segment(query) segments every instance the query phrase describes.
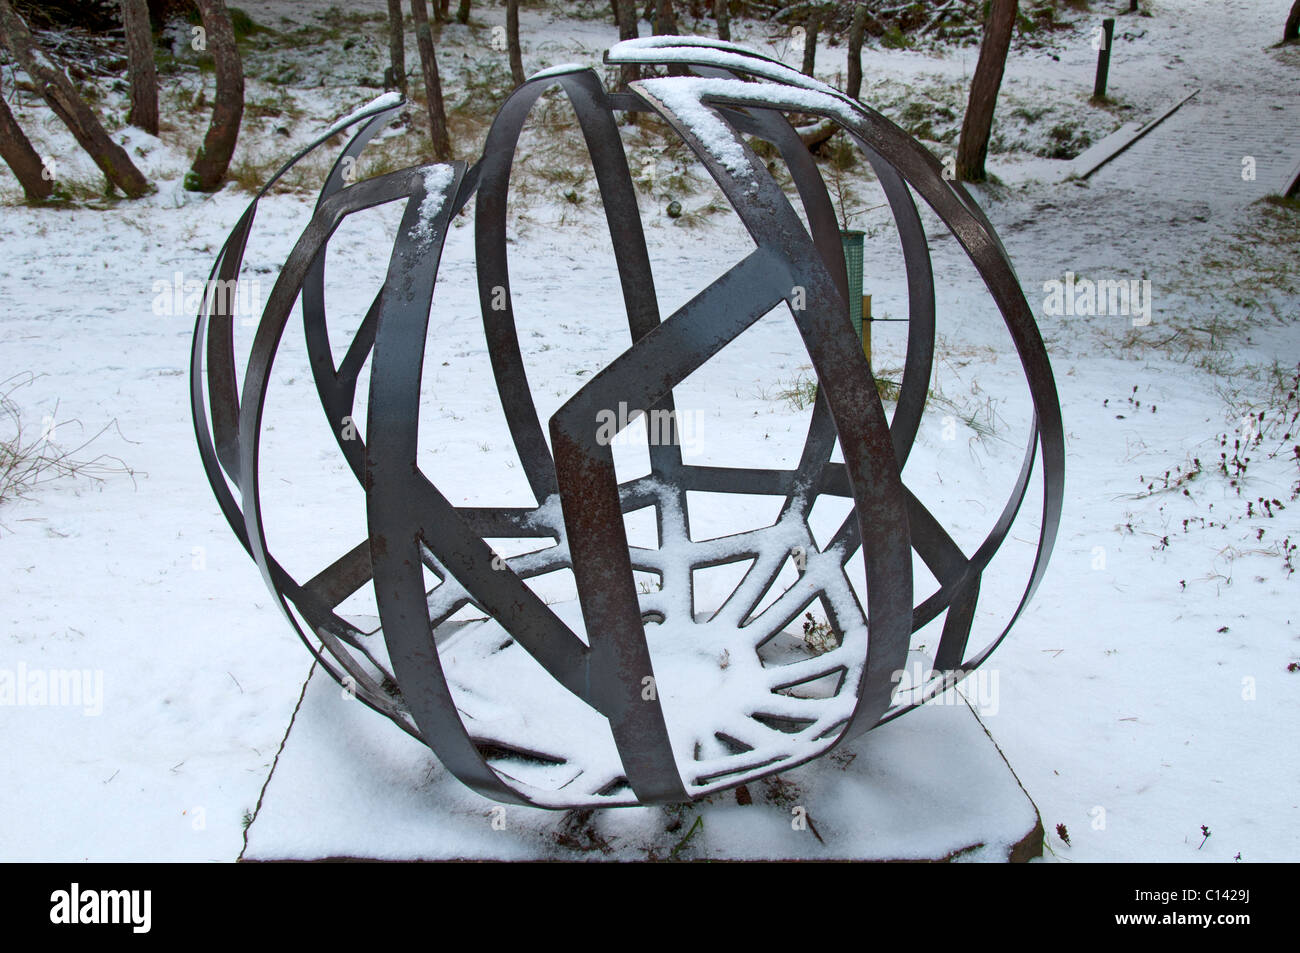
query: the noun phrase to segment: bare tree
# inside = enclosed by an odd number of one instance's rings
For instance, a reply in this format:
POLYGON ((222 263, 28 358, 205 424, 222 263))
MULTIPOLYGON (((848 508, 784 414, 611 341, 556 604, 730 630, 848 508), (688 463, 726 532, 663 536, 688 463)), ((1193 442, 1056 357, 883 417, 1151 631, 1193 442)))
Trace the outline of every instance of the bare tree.
POLYGON ((159 133, 158 88, 156 67, 154 60, 154 45, 147 0, 120 0, 129 66, 131 107, 128 116, 129 123, 155 136, 159 133))
POLYGON ((4 99, 0 95, 0 155, 8 165, 21 185, 28 201, 42 201, 50 196, 54 184, 41 158, 22 131, 4 99))
POLYGON ((468 22, 471 6, 471 0, 460 0, 456 16, 457 22, 461 24, 467 24, 468 22))
POLYGON ((805 75, 812 77, 815 69, 816 47, 821 21, 821 10, 814 7, 806 21, 802 65, 801 72, 805 75))
POLYGON ((993 0, 972 82, 957 153, 956 173, 959 180, 975 182, 984 181, 987 176, 985 168, 995 105, 1004 70, 1017 13, 1018 0, 993 0))
POLYGON ((717 25, 718 39, 729 42, 731 38, 728 0, 714 0, 714 12, 717 25))
POLYGON ((446 23, 450 21, 449 6, 450 0, 435 0, 435 16, 438 22, 446 23))
POLYGON ((861 53, 864 42, 868 9, 864 3, 855 4, 848 37, 847 94, 854 99, 858 99, 861 91, 862 78, 862 64, 861 53))
POLYGON ((1287 19, 1284 29, 1283 42, 1300 39, 1300 0, 1295 0, 1287 19))
MULTIPOLYGON (((637 13, 635 0, 613 0, 618 24, 620 41, 635 39, 639 36, 637 13)), ((623 63, 620 69, 619 88, 625 88, 630 83, 640 79, 640 68, 638 64, 632 63, 623 63)))
POLYGON ((434 44, 425 0, 410 0, 421 64, 431 128, 431 136, 438 161, 447 161, 453 158, 434 44))
POLYGON ((526 79, 522 63, 519 24, 519 0, 506 0, 506 27, 508 55, 512 80, 516 87, 521 85, 526 79))
POLYGON ((657 0, 654 23, 654 35, 662 35, 679 34, 680 30, 676 21, 672 0, 657 0))
POLYGON ((407 93, 407 87, 404 44, 404 30, 401 0, 387 0, 389 23, 389 39, 390 71, 392 75, 392 85, 405 97, 407 93))
POLYGON ((215 62, 216 82, 213 113, 204 141, 184 182, 184 188, 193 191, 215 191, 223 182, 237 142, 244 106, 244 78, 231 19, 224 0, 197 0, 207 45, 215 62))
POLYGON ((133 163, 124 149, 112 140, 94 113, 76 91, 67 75, 38 45, 25 22, 7 0, 0 0, 0 43, 6 47, 33 82, 51 108, 104 173, 110 183, 132 198, 140 197, 150 190, 150 183, 133 163))

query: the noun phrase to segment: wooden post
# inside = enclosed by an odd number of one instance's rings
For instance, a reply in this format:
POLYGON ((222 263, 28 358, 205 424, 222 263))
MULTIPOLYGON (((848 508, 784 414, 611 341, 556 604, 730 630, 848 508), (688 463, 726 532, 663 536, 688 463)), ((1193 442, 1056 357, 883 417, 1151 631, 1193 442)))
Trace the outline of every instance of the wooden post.
POLYGON ((863 316, 862 325, 862 342, 864 353, 869 364, 872 355, 871 350, 871 326, 872 322, 871 309, 871 295, 862 295, 862 312, 863 316))
POLYGON ((1093 99, 1098 101, 1105 100, 1110 58, 1110 54, 1113 38, 1115 19, 1106 17, 1103 21, 1103 37, 1102 44, 1098 52, 1098 59, 1093 99))

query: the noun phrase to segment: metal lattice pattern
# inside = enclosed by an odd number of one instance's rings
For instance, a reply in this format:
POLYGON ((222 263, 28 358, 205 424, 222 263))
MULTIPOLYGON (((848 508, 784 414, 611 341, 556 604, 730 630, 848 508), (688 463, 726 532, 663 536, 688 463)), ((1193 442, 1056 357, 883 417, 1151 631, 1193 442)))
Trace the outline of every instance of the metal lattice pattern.
MULTIPOLYGON (((831 89, 740 47, 683 36, 620 43, 605 60, 684 65, 695 75, 635 82, 626 93, 608 93, 592 69, 548 70, 517 88, 495 117, 480 160, 408 169, 349 184, 344 173, 400 107, 377 109, 353 120, 362 124, 329 175, 310 223, 285 263, 266 304, 247 364, 237 376, 232 318, 206 309, 198 316, 192 359, 192 403, 203 464, 224 513, 297 631, 328 673, 426 745, 453 775, 485 796, 506 802, 562 807, 684 801, 793 767, 908 710, 890 702, 914 632, 944 616, 933 667, 962 675, 981 663, 1005 635, 974 649, 967 644, 982 575, 1021 507, 1041 445, 1044 501, 1038 555, 1010 627, 1042 578, 1059 521, 1063 482, 1062 425, 1048 357, 1006 254, 983 213, 929 153, 880 115, 831 89), (614 246, 633 344, 552 415, 547 439, 530 392, 508 292, 506 228, 508 179, 523 124, 542 93, 558 84, 575 109, 597 179, 614 246), (928 204, 957 236, 1003 315, 1028 381, 1036 415, 1021 471, 999 521, 973 556, 965 554, 900 479, 924 411, 934 352, 935 296, 927 242, 913 194, 928 204), (600 411, 621 405, 673 412, 672 388, 783 301, 793 316, 820 385, 802 458, 790 471, 687 465, 673 442, 650 445, 650 475, 619 483, 609 443, 596 432, 600 411), (536 508, 454 507, 419 469, 416 458, 423 359, 438 266, 449 222, 472 200, 480 306, 497 388, 536 508), (316 389, 331 424, 351 417, 362 367, 371 362, 365 439, 335 439, 365 495, 370 536, 305 582, 291 577, 267 549, 259 491, 259 442, 272 363, 295 303, 301 301, 316 389), (897 408, 889 422, 847 313, 848 283, 834 210, 815 163, 784 114, 792 112, 831 118, 861 147, 888 198, 903 245, 909 294, 908 350, 897 408), (662 318, 616 114, 628 110, 656 112, 687 142, 729 200, 754 242, 753 250, 674 314, 662 318), (387 202, 405 205, 385 282, 336 367, 324 307, 325 250, 343 217, 387 202), (774 495, 785 501, 770 527, 700 542, 689 533, 688 491, 774 495), (497 671, 480 688, 544 670, 573 719, 549 727, 541 717, 488 717, 478 709, 471 666, 497 671), (820 600, 839 642, 824 653, 780 654, 774 647, 814 600, 820 600), (696 617, 694 571, 734 563, 748 565, 735 592, 709 615, 696 617), (807 522, 815 500, 824 494, 852 501, 852 511, 828 543, 818 547, 807 522), (795 179, 807 226, 742 136, 771 142, 795 179), (373 585, 382 631, 368 635, 336 611, 349 594, 373 585), (577 582, 578 606, 548 606, 527 581, 566 568, 577 582), (705 698, 688 657, 697 643, 734 658, 705 698), (659 549, 629 546, 623 514, 653 506, 659 549), (534 538, 545 548, 501 561, 485 539, 534 538), (941 584, 914 605, 913 550, 941 584), (478 636, 449 619, 468 604, 489 617, 478 636), (792 551, 800 551, 799 584, 782 591, 776 580, 792 551), (856 595, 845 567, 860 552, 865 566, 865 606, 856 595), (659 591, 638 593, 633 570, 660 575, 659 591), (454 636, 469 661, 453 666, 443 649, 454 636), (844 462, 830 462, 838 439, 844 462), (439 584, 426 593, 426 570, 439 584)), ((212 270, 215 280, 235 280, 263 189, 237 224, 212 270)), ((521 706, 533 699, 523 687, 503 698, 521 706)))

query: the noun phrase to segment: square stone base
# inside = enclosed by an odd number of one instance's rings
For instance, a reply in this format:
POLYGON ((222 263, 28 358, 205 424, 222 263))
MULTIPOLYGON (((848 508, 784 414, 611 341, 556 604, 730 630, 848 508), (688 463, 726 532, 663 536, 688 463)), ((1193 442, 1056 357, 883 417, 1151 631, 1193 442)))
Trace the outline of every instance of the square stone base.
POLYGON ((314 668, 247 835, 244 861, 343 859, 401 861, 426 860, 703 860, 1024 861, 1041 854, 1042 829, 1037 810, 971 708, 955 690, 813 762, 739 789, 688 805, 561 812, 497 804, 470 791, 443 769, 427 748, 346 694, 318 669, 314 668))

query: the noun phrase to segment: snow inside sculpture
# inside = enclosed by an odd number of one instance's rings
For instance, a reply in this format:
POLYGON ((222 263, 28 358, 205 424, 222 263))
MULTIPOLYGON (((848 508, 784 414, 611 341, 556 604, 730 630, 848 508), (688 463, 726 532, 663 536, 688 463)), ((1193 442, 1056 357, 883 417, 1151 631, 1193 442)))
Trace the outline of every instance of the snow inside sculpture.
MULTIPOLYGON (((406 169, 356 181, 347 170, 402 107, 386 99, 347 118, 360 127, 326 180, 312 221, 289 255, 264 308, 246 363, 237 365, 232 316, 204 308, 195 329, 192 369, 193 412, 204 465, 222 510, 305 643, 345 690, 425 743, 447 770, 487 798, 551 808, 667 803, 696 799, 806 762, 919 704, 983 662, 1009 629, 1043 576, 1059 520, 1063 488, 1063 427, 1046 352, 1005 251, 976 203, 925 149, 876 112, 816 81, 736 45, 667 36, 618 44, 606 63, 673 64, 691 74, 639 81, 622 92, 607 92, 595 70, 569 65, 540 72, 509 95, 487 136, 482 159, 406 169), (578 115, 614 244, 632 345, 568 399, 542 428, 519 346, 509 280, 507 229, 510 172, 521 130, 539 96, 558 85, 578 115), (955 234, 1004 319, 1032 397, 1033 423, 1021 470, 990 533, 972 553, 962 550, 904 482, 902 472, 925 411, 935 352, 935 281, 917 197, 955 234), (691 465, 675 440, 649 441, 647 474, 619 479, 609 431, 639 417, 674 420, 674 388, 778 305, 789 308, 819 383, 804 452, 794 469, 691 465), (417 460, 429 321, 447 231, 461 210, 472 211, 481 315, 497 390, 535 506, 459 507, 445 497, 417 460), (260 451, 272 367, 292 312, 300 301, 315 385, 336 441, 364 499, 368 535, 308 576, 291 574, 272 554, 262 510, 260 451), (848 283, 835 212, 815 161, 787 117, 793 114, 831 119, 862 150, 887 198, 902 243, 910 297, 906 364, 891 420, 848 316, 848 283), (731 269, 670 315, 662 316, 618 120, 627 110, 655 113, 688 145, 728 200, 752 240, 731 269), (384 285, 352 340, 332 338, 325 312, 326 247, 344 217, 388 202, 403 208, 384 285), (1026 499, 1036 461, 1042 468, 1042 510, 1033 565, 991 638, 969 644, 984 574, 1026 499), (699 494, 765 495, 783 500, 775 521, 737 534, 705 539, 692 532, 699 494), (796 186, 801 215, 751 145, 756 138, 773 146, 796 186), (815 534, 808 516, 825 496, 846 502, 847 515, 832 533, 815 534), (577 601, 549 603, 530 584, 554 573, 572 573, 577 601), (372 593, 379 626, 369 631, 338 608, 361 590, 372 593), (700 598, 700 575, 727 566, 736 572, 730 593, 700 598), (651 514, 655 543, 631 545, 625 515, 651 514), (914 558, 937 580, 937 589, 914 593, 914 558), (488 541, 532 540, 531 550, 506 556, 488 541), (900 691, 900 673, 920 657, 926 674, 900 691), (368 362, 368 392, 358 400, 358 382, 368 362)), ((237 280, 258 204, 255 199, 220 253, 212 278, 237 280)))

